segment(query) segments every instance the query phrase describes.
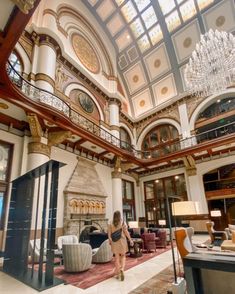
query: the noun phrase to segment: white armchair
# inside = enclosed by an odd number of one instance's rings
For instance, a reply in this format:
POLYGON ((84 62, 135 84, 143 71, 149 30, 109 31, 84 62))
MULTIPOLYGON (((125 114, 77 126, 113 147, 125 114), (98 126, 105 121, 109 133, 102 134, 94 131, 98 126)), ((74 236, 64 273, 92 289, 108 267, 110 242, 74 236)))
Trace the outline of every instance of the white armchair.
MULTIPOLYGON (((34 244, 34 240, 30 240, 29 245, 29 254, 31 257, 31 261, 35 261, 33 262, 38 263, 39 261, 40 255, 40 251, 41 239, 36 239, 34 244)), ((47 239, 44 239, 44 248, 43 257, 43 261, 46 261, 47 245, 47 239)))
POLYGON ((62 254, 62 248, 63 244, 77 244, 79 243, 78 238, 76 235, 66 235, 62 236, 59 236, 57 242, 57 244, 58 252, 62 254))
POLYGON ((64 270, 67 272, 79 272, 87 270, 90 268, 92 260, 92 250, 90 245, 88 244, 83 243, 80 243, 76 244, 63 244, 62 248, 64 265, 64 270))
POLYGON ((110 244, 108 239, 104 241, 99 248, 96 248, 92 250, 92 263, 105 263, 111 261, 112 257, 113 257, 113 253, 112 253, 110 244))

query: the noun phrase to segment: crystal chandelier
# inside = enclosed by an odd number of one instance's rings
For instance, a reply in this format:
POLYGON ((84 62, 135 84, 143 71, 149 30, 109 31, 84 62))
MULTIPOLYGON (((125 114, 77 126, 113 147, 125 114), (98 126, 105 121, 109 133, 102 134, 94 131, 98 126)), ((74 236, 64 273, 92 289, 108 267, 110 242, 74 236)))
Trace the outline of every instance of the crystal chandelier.
POLYGON ((184 75, 187 89, 189 93, 198 97, 206 97, 210 95, 218 93, 224 90, 235 82, 235 37, 230 33, 210 30, 205 35, 201 35, 200 42, 196 44, 196 49, 192 53, 192 55, 186 67, 184 75))

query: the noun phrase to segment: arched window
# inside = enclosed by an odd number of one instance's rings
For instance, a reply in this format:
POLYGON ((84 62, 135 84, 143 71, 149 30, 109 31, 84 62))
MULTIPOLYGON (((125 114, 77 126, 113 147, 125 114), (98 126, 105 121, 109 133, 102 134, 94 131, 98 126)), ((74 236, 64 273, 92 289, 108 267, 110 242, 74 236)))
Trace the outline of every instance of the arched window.
MULTIPOLYGON (((179 136, 178 131, 174 126, 165 124, 166 125, 160 125, 150 131, 145 137, 142 144, 142 151, 148 151, 150 156, 155 158, 159 156, 167 154, 174 151, 178 150, 179 146, 179 136)), ((148 155, 144 156, 148 158, 148 155)))
POLYGON ((195 129, 197 136, 197 141, 198 143, 219 137, 235 132, 235 128, 234 124, 235 118, 234 112, 235 106, 235 98, 225 98, 223 99, 219 99, 200 113, 195 124, 195 129))
POLYGON ((121 126, 120 131, 120 136, 121 144, 121 148, 129 150, 131 150, 131 140, 130 136, 127 131, 123 128, 121 126))
POLYGON ((21 61, 18 55, 15 51, 13 51, 10 56, 9 59, 9 61, 13 69, 10 67, 9 69, 9 73, 8 73, 11 78, 12 79, 16 81, 20 80, 19 74, 20 75, 22 75, 23 70, 23 66, 21 61), (16 71, 19 75, 18 75, 14 72, 16 71))

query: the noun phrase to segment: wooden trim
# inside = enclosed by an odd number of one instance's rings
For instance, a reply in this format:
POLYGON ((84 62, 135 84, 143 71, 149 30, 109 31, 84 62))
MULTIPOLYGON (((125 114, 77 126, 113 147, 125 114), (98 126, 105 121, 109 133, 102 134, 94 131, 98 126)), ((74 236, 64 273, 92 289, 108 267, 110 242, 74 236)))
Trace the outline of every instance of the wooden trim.
POLYGON ((40 2, 40 0, 36 0, 34 6, 29 12, 27 15, 22 12, 16 7, 14 9, 4 30, 4 35, 3 33, 4 39, 2 43, 1 42, 0 50, 1 54, 0 55, 0 67, 5 67, 6 62, 10 54, 13 50, 16 44, 29 21, 32 15, 40 2))

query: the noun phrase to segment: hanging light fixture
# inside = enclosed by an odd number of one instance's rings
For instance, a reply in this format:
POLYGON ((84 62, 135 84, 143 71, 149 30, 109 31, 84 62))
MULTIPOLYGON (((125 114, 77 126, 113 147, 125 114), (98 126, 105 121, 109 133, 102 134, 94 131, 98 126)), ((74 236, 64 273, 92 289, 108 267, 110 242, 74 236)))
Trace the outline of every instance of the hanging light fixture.
POLYGON ((224 90, 235 82, 235 37, 231 33, 209 30, 209 32, 203 35, 201 35, 200 42, 196 44, 196 49, 192 53, 192 55, 186 67, 184 75, 187 89, 189 93, 198 97, 206 97, 210 95, 218 93, 224 90))

